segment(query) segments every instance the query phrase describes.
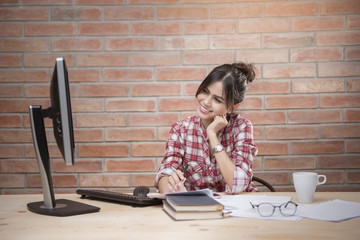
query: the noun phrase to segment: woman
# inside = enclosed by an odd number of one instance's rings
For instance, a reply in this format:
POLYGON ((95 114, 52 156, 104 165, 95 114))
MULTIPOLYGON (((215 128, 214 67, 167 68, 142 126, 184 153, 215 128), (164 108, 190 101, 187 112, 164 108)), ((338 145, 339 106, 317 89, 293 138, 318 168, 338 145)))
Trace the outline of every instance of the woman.
POLYGON ((166 146, 166 152, 162 164, 156 177, 156 185, 161 193, 170 193, 209 188, 217 192, 237 193, 245 191, 256 191, 255 186, 251 183, 253 162, 258 150, 253 141, 253 130, 250 121, 233 112, 243 100, 249 83, 255 79, 255 72, 252 64, 239 63, 225 64, 217 67, 203 80, 196 93, 197 104, 196 111, 197 115, 178 122, 172 126, 166 146))

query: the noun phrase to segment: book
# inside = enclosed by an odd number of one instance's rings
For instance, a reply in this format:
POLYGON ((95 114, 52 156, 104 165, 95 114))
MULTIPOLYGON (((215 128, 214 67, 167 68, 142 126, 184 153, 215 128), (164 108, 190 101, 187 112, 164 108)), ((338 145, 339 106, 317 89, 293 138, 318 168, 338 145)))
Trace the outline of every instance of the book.
POLYGON ((223 218, 223 213, 221 210, 217 211, 177 211, 169 205, 167 201, 165 199, 163 206, 163 211, 169 215, 172 219, 177 221, 190 220, 202 220, 219 219, 223 218))
POLYGON ((194 191, 178 193, 170 194, 165 195, 166 200, 163 201, 163 210, 171 217, 175 220, 181 220, 204 219, 218 219, 223 217, 222 211, 224 208, 224 206, 212 197, 212 190, 204 190, 194 191))

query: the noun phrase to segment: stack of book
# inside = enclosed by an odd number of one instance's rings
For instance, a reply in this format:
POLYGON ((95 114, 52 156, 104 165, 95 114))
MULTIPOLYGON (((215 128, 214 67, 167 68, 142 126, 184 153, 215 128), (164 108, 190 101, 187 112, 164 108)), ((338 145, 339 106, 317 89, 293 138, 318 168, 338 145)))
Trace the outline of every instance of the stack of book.
POLYGON ((169 216, 175 220, 192 220, 215 219, 219 219, 223 218, 223 212, 224 206, 218 202, 209 195, 202 191, 191 191, 193 192, 188 192, 171 194, 167 194, 165 199, 163 203, 163 209, 169 216))

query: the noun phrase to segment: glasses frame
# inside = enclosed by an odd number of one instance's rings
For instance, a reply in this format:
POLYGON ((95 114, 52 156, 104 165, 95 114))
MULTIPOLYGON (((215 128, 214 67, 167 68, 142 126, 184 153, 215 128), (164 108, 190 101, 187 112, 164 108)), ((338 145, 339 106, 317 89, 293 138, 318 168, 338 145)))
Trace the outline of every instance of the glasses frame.
POLYGON ((267 202, 260 203, 258 204, 254 204, 250 202, 251 205, 253 209, 257 208, 257 210, 260 216, 265 217, 271 217, 274 213, 276 208, 279 208, 279 211, 282 215, 287 217, 294 216, 297 210, 298 204, 295 203, 291 201, 289 201, 277 206, 271 203, 267 202), (273 207, 272 212, 270 215, 266 215, 262 214, 261 213, 259 209, 260 206, 264 204, 267 204, 272 206, 273 207), (293 214, 287 214, 282 212, 282 207, 284 206, 286 207, 289 203, 293 204, 295 206, 295 210, 293 214))

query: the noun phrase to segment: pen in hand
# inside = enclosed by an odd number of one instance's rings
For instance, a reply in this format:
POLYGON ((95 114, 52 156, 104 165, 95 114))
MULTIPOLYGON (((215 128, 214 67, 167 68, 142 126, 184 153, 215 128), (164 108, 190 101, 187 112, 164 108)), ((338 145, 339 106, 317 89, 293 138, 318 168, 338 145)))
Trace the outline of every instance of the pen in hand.
POLYGON ((187 169, 189 165, 190 164, 186 164, 183 170, 183 175, 185 175, 187 169))

